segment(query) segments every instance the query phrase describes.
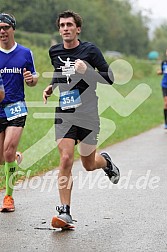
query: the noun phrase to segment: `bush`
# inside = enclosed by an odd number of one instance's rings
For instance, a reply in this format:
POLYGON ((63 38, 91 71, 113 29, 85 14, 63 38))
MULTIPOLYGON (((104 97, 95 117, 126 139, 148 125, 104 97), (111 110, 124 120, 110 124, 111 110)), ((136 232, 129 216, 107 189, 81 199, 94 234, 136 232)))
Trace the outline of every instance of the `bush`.
POLYGON ((49 48, 53 43, 53 39, 55 43, 55 41, 51 34, 37 33, 24 32, 22 31, 17 30, 15 34, 15 38, 17 42, 24 45, 28 47, 34 45, 38 46, 39 47, 49 48))

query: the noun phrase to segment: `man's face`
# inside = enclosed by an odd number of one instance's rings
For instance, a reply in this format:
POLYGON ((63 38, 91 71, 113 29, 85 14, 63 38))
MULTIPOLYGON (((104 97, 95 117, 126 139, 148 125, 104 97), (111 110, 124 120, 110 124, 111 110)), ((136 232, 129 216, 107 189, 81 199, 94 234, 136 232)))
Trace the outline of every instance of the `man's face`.
POLYGON ((60 28, 59 29, 60 34, 65 42, 69 42, 74 41, 77 37, 81 30, 81 28, 76 26, 76 24, 73 17, 68 17, 70 18, 60 18, 59 25, 60 28))
POLYGON ((10 24, 4 23, 0 23, 0 42, 5 44, 6 43, 7 43, 12 39, 14 38, 14 31, 12 27, 13 26, 8 25, 10 24))

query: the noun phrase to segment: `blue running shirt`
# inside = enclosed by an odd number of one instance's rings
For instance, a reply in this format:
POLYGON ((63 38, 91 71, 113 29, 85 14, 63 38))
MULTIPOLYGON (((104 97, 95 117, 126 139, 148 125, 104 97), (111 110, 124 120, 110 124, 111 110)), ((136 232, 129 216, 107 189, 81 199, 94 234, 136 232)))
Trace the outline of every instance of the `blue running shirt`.
POLYGON ((26 70, 31 71, 32 75, 36 75, 35 67, 32 52, 27 48, 19 44, 15 43, 15 45, 9 50, 8 51, 1 48, 0 49, 0 71, 3 81, 3 83, 5 91, 5 97, 4 99, 0 105, 0 117, 6 117, 5 113, 4 112, 3 105, 13 103, 20 101, 24 101, 25 97, 24 90, 24 86, 23 69, 26 68, 26 70))

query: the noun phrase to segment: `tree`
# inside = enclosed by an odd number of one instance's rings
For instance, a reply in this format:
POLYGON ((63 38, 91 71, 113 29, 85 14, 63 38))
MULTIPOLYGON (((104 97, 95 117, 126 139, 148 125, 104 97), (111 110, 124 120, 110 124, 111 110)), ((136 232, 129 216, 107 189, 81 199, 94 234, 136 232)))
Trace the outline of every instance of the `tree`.
POLYGON ((58 13, 68 9, 72 9, 76 12, 80 13, 83 18, 83 26, 81 35, 81 39, 94 42, 101 50, 117 50, 125 54, 131 54, 143 57, 148 50, 149 43, 148 36, 148 30, 145 24, 145 20, 141 14, 142 13, 133 13, 130 0, 118 1, 120 0, 98 0, 94 1, 86 0, 60 0, 14 0, 1 0, 1 11, 5 12, 9 12, 15 15, 17 22, 17 29, 24 31, 33 32, 55 34, 56 29, 55 22, 58 13))
POLYGON ((161 57, 164 57, 165 56, 165 52, 167 48, 167 22, 165 21, 166 22, 162 23, 160 27, 156 28, 155 32, 154 30, 153 38, 151 42, 151 49, 154 50, 158 51, 160 53, 161 57))

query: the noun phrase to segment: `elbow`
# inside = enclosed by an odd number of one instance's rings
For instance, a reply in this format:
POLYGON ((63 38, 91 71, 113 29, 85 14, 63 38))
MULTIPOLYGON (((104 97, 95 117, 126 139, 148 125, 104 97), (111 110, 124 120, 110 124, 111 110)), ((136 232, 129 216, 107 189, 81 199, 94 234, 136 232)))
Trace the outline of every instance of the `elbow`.
POLYGON ((109 73, 109 79, 110 79, 109 83, 111 86, 114 82, 114 76, 112 71, 110 72, 109 73))
POLYGON ((108 69, 109 85, 110 84, 111 86, 114 82, 114 76, 113 72, 111 68, 108 69))

